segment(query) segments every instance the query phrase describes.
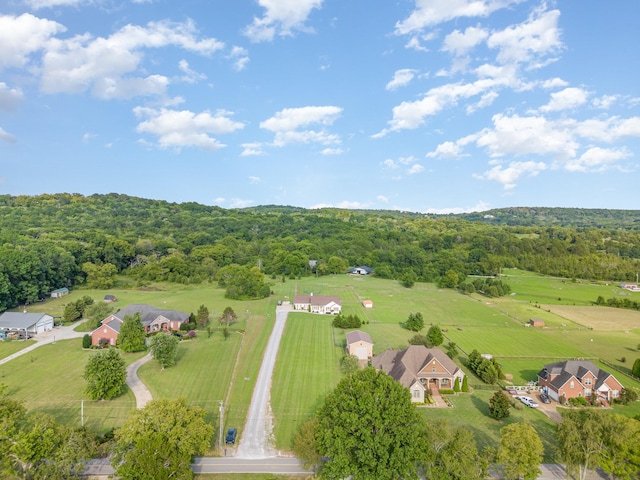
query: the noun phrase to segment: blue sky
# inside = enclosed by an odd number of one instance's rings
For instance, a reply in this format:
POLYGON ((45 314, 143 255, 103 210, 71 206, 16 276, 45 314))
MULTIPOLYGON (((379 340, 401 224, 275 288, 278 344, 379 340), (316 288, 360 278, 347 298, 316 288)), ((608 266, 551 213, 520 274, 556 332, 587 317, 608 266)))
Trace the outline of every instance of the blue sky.
POLYGON ((620 0, 613 6, 599 0, 570 1, 474 0, 5 0, 0 6, 0 194, 82 193, 119 193, 174 202, 193 202, 230 208, 270 204, 455 213, 519 206, 639 209, 638 190, 640 154, 640 1, 620 0))

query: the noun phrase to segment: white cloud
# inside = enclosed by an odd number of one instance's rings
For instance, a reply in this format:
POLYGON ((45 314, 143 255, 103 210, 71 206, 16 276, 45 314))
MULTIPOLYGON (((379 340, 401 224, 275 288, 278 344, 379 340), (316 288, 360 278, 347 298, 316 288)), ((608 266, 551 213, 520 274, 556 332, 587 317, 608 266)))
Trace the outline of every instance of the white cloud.
POLYGON ((248 55, 248 51, 242 47, 234 46, 231 51, 227 58, 233 61, 233 68, 237 71, 241 71, 245 69, 248 64, 250 60, 248 55))
POLYGON ((489 35, 486 29, 478 27, 469 27, 463 32, 456 30, 446 36, 444 41, 443 50, 451 53, 456 56, 466 55, 471 49, 485 40, 489 35))
POLYGON ((568 82, 560 78, 556 77, 556 78, 546 80, 541 83, 542 87, 546 89, 550 89, 568 86, 568 82))
POLYGON ((193 84, 208 77, 204 74, 199 73, 190 68, 189 63, 184 59, 180 60, 178 65, 180 70, 185 74, 181 78, 181 80, 186 83, 193 84))
POLYGON ((400 69, 395 72, 392 80, 386 84, 386 90, 395 90, 400 87, 406 86, 412 81, 416 74, 416 70, 412 69, 400 69))
POLYGON ((547 169, 546 163, 540 162, 527 161, 525 162, 512 162, 506 167, 498 165, 480 175, 474 175, 475 178, 495 181, 503 185, 504 190, 511 190, 515 188, 516 182, 522 175, 536 176, 542 171, 547 169))
POLYGON ((509 116, 502 114, 495 114, 492 119, 494 124, 494 129, 486 129, 479 133, 477 139, 477 145, 488 149, 492 157, 501 157, 507 155, 521 156, 530 154, 543 155, 553 155, 560 158, 570 158, 574 157, 579 146, 573 137, 570 123, 565 124, 561 121, 552 122, 541 116, 531 116, 523 117, 516 115, 509 116))
POLYGON ((92 0, 25 0, 26 4, 33 9, 37 10, 41 8, 48 8, 60 6, 75 6, 83 4, 88 4, 92 3, 92 0))
POLYGON ((254 42, 267 41, 271 41, 276 34, 280 36, 292 36, 294 31, 311 31, 311 29, 305 25, 305 23, 312 10, 321 8, 323 0, 258 0, 259 5, 265 9, 264 15, 260 18, 254 17, 253 23, 245 28, 244 34, 254 42))
POLYGON ((536 68, 544 64, 543 59, 546 55, 554 54, 560 51, 563 45, 560 39, 560 31, 558 27, 558 21, 560 14, 559 10, 544 11, 545 4, 543 8, 535 10, 525 22, 491 34, 486 42, 489 47, 498 49, 497 60, 502 63, 531 63, 531 67, 536 68))
POLYGON ((416 9, 405 20, 396 23, 396 34, 402 35, 422 30, 427 27, 429 27, 458 18, 463 17, 471 18, 476 17, 486 17, 498 9, 504 8, 512 4, 518 3, 523 0, 416 0, 416 9))
POLYGON ((447 207, 438 209, 432 208, 427 209, 422 213, 433 214, 459 214, 476 212, 480 212, 488 210, 489 206, 486 202, 480 202, 474 206, 470 207, 447 207))
POLYGON ((250 206, 255 203, 254 202, 253 200, 245 199, 234 198, 230 200, 230 207, 228 208, 245 208, 250 206))
POLYGON ((570 109, 583 105, 588 100, 589 92, 580 88, 573 87, 569 87, 557 92, 551 93, 551 99, 548 104, 541 107, 540 110, 544 112, 558 111, 570 109))
POLYGON ((326 203, 321 203, 310 206, 309 209, 335 208, 344 209, 364 209, 369 207, 371 205, 368 203, 364 203, 356 201, 346 201, 346 200, 334 204, 326 203))
POLYGON ((316 124, 325 127, 332 125, 342 112, 342 108, 334 106, 306 106, 308 107, 291 108, 287 108, 278 112, 272 117, 260 123, 260 127, 275 133, 273 145, 281 147, 291 143, 303 143, 336 144, 340 143, 340 139, 338 135, 327 133, 323 127, 321 130, 297 130, 316 124))
POLYGON ((0 70, 7 67, 23 67, 28 63, 30 54, 44 49, 53 35, 66 31, 65 27, 57 22, 36 17, 30 14, 26 13, 19 16, 0 15, 0 57, 0 70))
POLYGON ((264 150, 262 143, 255 142, 253 143, 248 143, 242 144, 243 150, 241 153, 241 156, 259 156, 267 154, 264 150))
POLYGON ((388 203, 389 201, 388 197, 385 196, 381 194, 378 194, 376 198, 377 200, 384 203, 388 203))
POLYGON ((591 103, 597 108, 605 109, 609 109, 615 102, 619 100, 619 95, 603 95, 602 97, 596 98, 591 103))
POLYGON ((48 93, 77 93, 91 89, 95 95, 104 98, 129 98, 140 95, 158 95, 164 93, 169 82, 167 78, 161 75, 135 76, 142 70, 141 65, 144 49, 172 46, 203 55, 209 55, 218 50, 223 48, 224 44, 212 38, 197 39, 197 27, 189 20, 182 23, 160 22, 151 22, 145 27, 129 24, 107 38, 93 38, 88 34, 78 35, 68 39, 51 39, 43 59, 42 90, 48 93))
POLYGON ((390 159, 386 159, 382 162, 385 167, 392 169, 398 168, 398 166, 394 160, 390 159))
POLYGON ((257 176, 249 176, 249 182, 252 184, 258 184, 262 182, 261 178, 257 176))
POLYGON ((479 101, 474 104, 467 106, 466 111, 467 114, 471 114, 480 109, 485 108, 493 104, 494 101, 499 97, 498 93, 494 91, 490 91, 482 95, 479 101))
POLYGON ((632 117, 624 119, 615 116, 602 119, 590 119, 583 121, 576 125, 575 130, 576 134, 590 141, 597 141, 610 143, 626 137, 640 137, 640 117, 632 117))
POLYGON ((97 135, 92 133, 86 132, 88 133, 83 134, 82 139, 83 143, 88 143, 92 140, 97 137, 97 135))
POLYGON ((460 144, 449 141, 447 141, 437 146, 436 150, 426 154, 426 157, 431 158, 445 158, 450 159, 459 157, 461 153, 460 144))
POLYGON ((3 82, 0 82, 0 111, 14 111, 23 100, 23 94, 21 90, 16 88, 11 88, 3 82))
POLYGON ((344 150, 340 148, 326 148, 321 151, 322 155, 339 155, 345 152, 344 151, 344 150))
POLYGON ((423 171, 424 171, 424 167, 422 165, 418 164, 414 164, 407 170, 407 174, 410 175, 412 175, 420 173, 423 171))
POLYGON ((578 158, 570 160, 564 164, 564 168, 569 171, 589 172, 594 171, 603 171, 618 161, 628 158, 632 156, 631 152, 625 148, 617 149, 608 149, 597 147, 591 147, 578 158))
POLYGON ((16 138, 1 127, 0 128, 0 140, 2 140, 10 143, 14 143, 16 140, 16 138))
POLYGON ((235 122, 229 118, 231 113, 223 110, 217 111, 214 115, 207 111, 197 114, 187 110, 182 111, 165 109, 158 110, 144 107, 135 107, 134 112, 137 118, 147 118, 138 124, 136 130, 140 133, 148 133, 158 137, 158 147, 163 148, 170 148, 195 147, 207 150, 214 150, 226 146, 210 135, 217 135, 231 133, 244 127, 243 123, 235 122))

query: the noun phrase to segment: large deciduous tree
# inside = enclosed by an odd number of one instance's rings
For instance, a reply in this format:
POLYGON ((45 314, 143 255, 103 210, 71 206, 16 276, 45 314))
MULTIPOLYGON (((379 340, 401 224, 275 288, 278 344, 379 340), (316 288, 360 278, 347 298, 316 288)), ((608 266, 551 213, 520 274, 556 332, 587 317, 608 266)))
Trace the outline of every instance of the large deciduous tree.
POLYGON ((199 407, 189 407, 184 399, 160 399, 151 401, 142 409, 136 410, 132 415, 115 433, 114 453, 112 463, 119 478, 134 480, 190 479, 194 476, 190 466, 193 456, 202 454, 208 450, 215 429, 205 421, 206 412, 199 407))
POLYGON ((557 427, 558 451, 567 468, 570 473, 577 473, 579 480, 585 480, 588 471, 594 469, 599 465, 601 456, 606 450, 604 431, 609 420, 608 416, 599 411, 590 409, 580 409, 563 412, 562 421, 557 427))
POLYGON ((163 369, 174 365, 176 361, 179 339, 171 334, 159 333, 151 337, 149 344, 153 358, 158 361, 162 368, 163 369))
POLYGON ((317 413, 316 442, 319 454, 327 459, 320 467, 319 473, 322 478, 351 478, 355 480, 411 478, 418 478, 418 462, 424 458, 426 433, 423 419, 412 403, 409 391, 384 372, 377 372, 373 367, 367 367, 342 379, 333 392, 328 395, 317 413))
POLYGON ((118 350, 111 348, 96 353, 91 356, 85 367, 84 377, 87 382, 86 392, 89 397, 94 400, 107 400, 118 396, 123 393, 126 382, 126 373, 125 362, 118 350))
POLYGON ((201 327, 207 327, 209 324, 210 319, 209 316, 209 311, 207 307, 203 304, 198 308, 198 310, 196 314, 196 320, 197 324, 201 327))
POLYGON ((418 332, 424 328, 424 320, 423 315, 419 312, 413 313, 413 312, 409 314, 405 325, 407 329, 413 331, 418 332))
POLYGON ((434 325, 429 328, 427 333, 427 337, 429 341, 430 341, 432 345, 437 346, 441 345, 444 341, 444 336, 441 329, 438 325, 434 325))
POLYGON ((501 465, 503 476, 506 480, 535 480, 541 473, 539 467, 543 459, 544 447, 534 427, 526 423, 515 423, 504 427, 500 430, 501 438, 496 458, 496 462, 501 465))
POLYGON ((117 344, 120 349, 125 352, 133 352, 144 351, 146 347, 145 343, 146 333, 141 321, 140 313, 138 311, 133 315, 126 315, 121 326, 117 341, 117 344))
POLYGON ((221 315, 219 320, 221 324, 225 324, 228 327, 238 319, 237 315, 234 311, 230 306, 227 306, 221 315))

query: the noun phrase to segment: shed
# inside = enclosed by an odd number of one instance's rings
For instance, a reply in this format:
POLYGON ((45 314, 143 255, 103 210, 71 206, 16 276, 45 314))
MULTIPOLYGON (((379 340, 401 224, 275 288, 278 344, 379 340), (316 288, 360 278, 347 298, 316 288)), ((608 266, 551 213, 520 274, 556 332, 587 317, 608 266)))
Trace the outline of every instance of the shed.
POLYGON ((373 308, 373 302, 370 300, 364 300, 363 299, 362 304, 364 307, 365 308, 373 308))
POLYGON ((30 313, 26 312, 6 312, 0 315, 0 330, 7 332, 14 332, 23 333, 25 332, 29 335, 36 335, 51 330, 54 324, 53 316, 47 314, 37 313, 30 313))
POLYGON ((65 287, 64 287, 52 291, 50 294, 51 298, 59 298, 65 296, 69 294, 69 289, 65 287))
POLYGON ((355 355, 360 361, 367 361, 372 358, 373 343, 370 336, 366 333, 359 330, 357 330, 347 333, 346 337, 347 347, 347 355, 355 355))
POLYGON ((538 327, 541 328, 545 326, 544 320, 536 318, 531 318, 530 321, 530 325, 534 327, 538 327))
POLYGON ((117 300, 118 299, 114 296, 116 295, 108 294, 104 296, 104 302, 116 302, 117 300))

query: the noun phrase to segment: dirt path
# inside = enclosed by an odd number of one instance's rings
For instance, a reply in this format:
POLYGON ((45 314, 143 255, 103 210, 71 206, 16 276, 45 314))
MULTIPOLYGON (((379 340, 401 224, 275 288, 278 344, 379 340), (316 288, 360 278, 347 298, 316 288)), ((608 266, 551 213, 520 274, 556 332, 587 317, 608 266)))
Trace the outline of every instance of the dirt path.
POLYGON ((138 368, 153 358, 150 353, 129 365, 126 369, 127 376, 125 381, 134 394, 136 401, 136 406, 138 409, 143 408, 148 402, 152 400, 152 394, 146 386, 140 379, 137 374, 138 368))

